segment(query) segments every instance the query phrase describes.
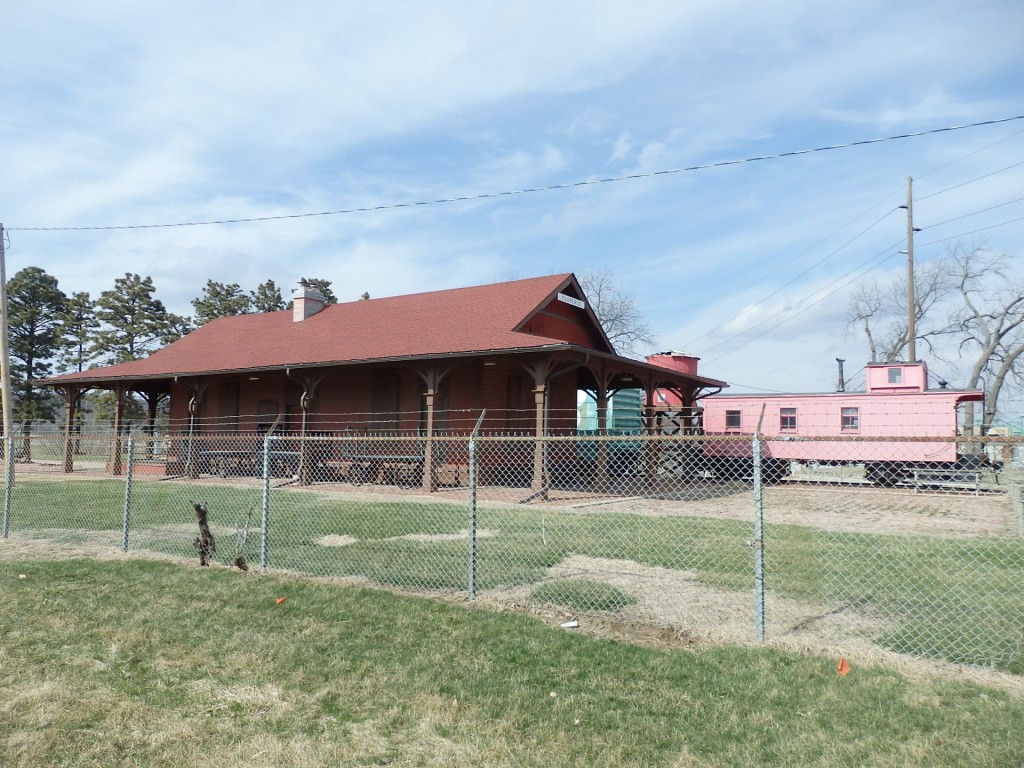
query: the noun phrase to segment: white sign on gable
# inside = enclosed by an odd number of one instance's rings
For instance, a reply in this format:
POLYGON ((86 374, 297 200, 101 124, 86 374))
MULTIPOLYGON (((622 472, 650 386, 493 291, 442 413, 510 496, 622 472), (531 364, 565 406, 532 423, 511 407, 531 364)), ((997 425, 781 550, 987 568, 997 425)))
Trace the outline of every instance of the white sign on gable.
POLYGON ((557 295, 558 300, 576 307, 583 309, 587 306, 584 301, 575 298, 559 292, 557 295))

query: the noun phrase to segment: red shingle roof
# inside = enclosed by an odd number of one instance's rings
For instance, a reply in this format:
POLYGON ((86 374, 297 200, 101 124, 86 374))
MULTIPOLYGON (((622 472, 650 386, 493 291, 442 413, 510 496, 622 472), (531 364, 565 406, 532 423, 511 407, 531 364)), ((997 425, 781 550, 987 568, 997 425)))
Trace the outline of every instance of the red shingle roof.
MULTIPOLYGON (((88 381, 204 374, 217 372, 302 366, 541 347, 566 344, 561 340, 512 330, 576 281, 571 273, 494 284, 331 305, 301 322, 294 322, 291 310, 219 318, 142 360, 55 377, 50 382, 88 381)), ((598 351, 611 352, 610 346, 598 351)))

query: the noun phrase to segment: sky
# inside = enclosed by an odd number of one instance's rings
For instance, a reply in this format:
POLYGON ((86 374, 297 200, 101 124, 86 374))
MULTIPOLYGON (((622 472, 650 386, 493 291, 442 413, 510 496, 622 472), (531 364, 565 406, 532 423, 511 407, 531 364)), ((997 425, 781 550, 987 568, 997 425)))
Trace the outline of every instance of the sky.
MULTIPOLYGON (((828 391, 835 388, 839 356, 854 387, 869 352, 862 333, 848 325, 850 293, 865 282, 905 279, 907 177, 913 177, 916 264, 940 258, 947 247, 983 245, 1024 264, 1024 120, 1001 120, 1024 115, 1024 3, 938 0, 743 3, 730 0, 539 2, 242 3, 111 1, 90 5, 43 0, 0 10, 4 41, 0 64, 0 221, 8 231, 6 275, 34 265, 56 277, 62 290, 98 295, 127 273, 152 277, 158 298, 173 312, 189 316, 208 279, 252 289, 271 278, 289 295, 300 277, 326 278, 341 301, 396 295, 565 272, 608 271, 644 313, 658 340, 644 352, 679 350, 701 357, 700 373, 733 383, 732 391, 828 391), (261 222, 138 228, 147 225, 258 218, 261 222), (843 145, 916 133, 924 135, 847 147, 843 145), (409 204, 470 197, 457 203, 409 204)), ((948 354, 929 366, 956 386, 965 373, 948 354)), ((1019 393, 1004 408, 1024 413, 1019 393)))

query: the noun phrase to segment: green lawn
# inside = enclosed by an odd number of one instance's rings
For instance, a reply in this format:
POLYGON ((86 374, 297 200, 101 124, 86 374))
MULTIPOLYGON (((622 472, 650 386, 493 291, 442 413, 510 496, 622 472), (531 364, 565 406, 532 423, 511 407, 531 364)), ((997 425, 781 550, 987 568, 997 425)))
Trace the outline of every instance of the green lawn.
POLYGON ((904 679, 895 671, 857 666, 844 678, 836 673, 836 660, 737 648, 661 651, 590 638, 547 627, 530 617, 482 611, 381 591, 225 569, 139 560, 29 560, 17 558, 0 542, 0 586, 5 598, 0 618, 0 766, 360 766, 383 765, 456 766, 1009 766, 1024 762, 1024 700, 993 689, 943 680, 904 679))
MULTIPOLYGON (((1024 615, 1024 540, 1005 538, 956 539, 830 532, 801 526, 770 525, 765 528, 767 584, 774 593, 790 599, 866 612, 890 626, 876 641, 900 652, 1024 673, 1022 622, 1024 615)), ((651 566, 692 572, 697 580, 718 589, 749 592, 754 582, 750 523, 694 517, 652 517, 610 512, 583 515, 519 506, 479 509, 475 581, 478 591, 536 584, 554 566, 572 555, 633 561, 651 566)), ((467 508, 440 500, 425 504, 397 500, 366 502, 304 490, 273 490, 267 551, 271 567, 316 575, 359 576, 386 587, 466 591, 469 584, 468 541, 458 534, 468 528, 467 508), (322 536, 345 537, 345 546, 324 546, 322 536)), ((261 489, 148 481, 133 485, 130 547, 193 557, 191 542, 196 532, 191 500, 207 501, 219 545, 218 560, 231 563, 241 529, 251 521, 243 554, 251 565, 260 564, 261 489)), ((111 543, 120 543, 124 503, 124 484, 114 480, 56 482, 24 479, 16 485, 12 531, 53 535, 71 541, 101 534, 111 543)), ((588 605, 585 589, 577 587, 563 604, 576 610, 603 609, 609 600, 598 584, 588 605)))

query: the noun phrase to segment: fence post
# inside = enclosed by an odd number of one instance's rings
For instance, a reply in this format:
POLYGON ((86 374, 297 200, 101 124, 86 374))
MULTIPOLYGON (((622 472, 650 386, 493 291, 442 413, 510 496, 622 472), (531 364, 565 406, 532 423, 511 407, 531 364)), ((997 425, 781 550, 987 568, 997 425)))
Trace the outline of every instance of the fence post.
POLYGON ((487 410, 483 410, 469 438, 468 449, 469 516, 468 587, 469 600, 474 600, 476 596, 477 584, 477 481, 478 473, 477 436, 487 410))
POLYGON ((1009 495, 1012 507, 1016 515, 1018 526, 1018 535, 1024 536, 1024 484, 1016 483, 1012 483, 1009 489, 1009 495))
POLYGON ((3 539, 9 538, 12 489, 14 482, 14 461, 12 436, 4 434, 3 437, 3 451, 5 466, 5 479, 2 535, 3 539))
POLYGON ((762 644, 765 640, 765 586, 764 563, 763 518, 763 486, 761 430, 764 413, 764 405, 761 413, 752 443, 754 519, 754 538, 752 545, 754 549, 756 617, 756 624, 758 639, 762 644))
POLYGON ((270 501, 270 447, 273 437, 268 433, 264 439, 263 448, 263 467, 262 476, 263 482, 262 501, 261 544, 260 566, 262 571, 266 571, 269 566, 269 523, 270 501))
POLYGON ((125 476, 125 485, 122 538, 122 551, 127 552, 129 548, 129 536, 132 500, 133 473, 134 463, 134 436, 129 432, 127 443, 127 464, 125 476))

